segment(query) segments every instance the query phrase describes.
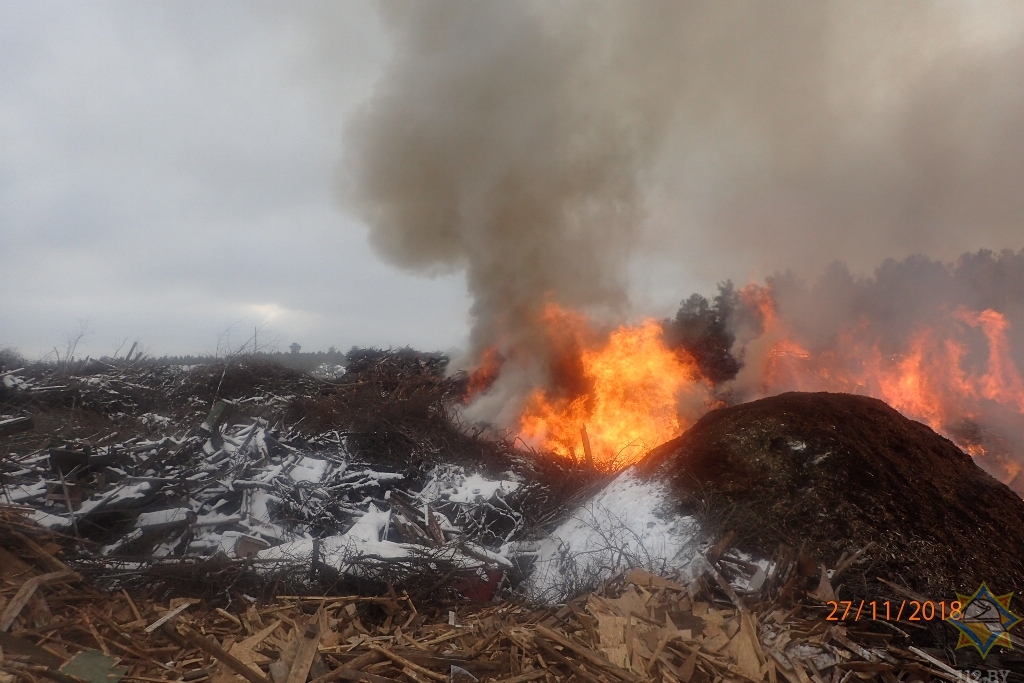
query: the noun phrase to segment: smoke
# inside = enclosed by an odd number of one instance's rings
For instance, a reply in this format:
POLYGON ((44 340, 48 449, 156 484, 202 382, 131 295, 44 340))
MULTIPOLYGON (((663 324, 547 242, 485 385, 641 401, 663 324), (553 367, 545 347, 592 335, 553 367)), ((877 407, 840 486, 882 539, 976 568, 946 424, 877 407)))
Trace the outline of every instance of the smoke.
POLYGON ((347 197, 371 228, 371 242, 394 264, 428 273, 463 268, 473 297, 474 347, 478 349, 498 341, 525 343, 547 297, 574 308, 620 310, 627 302, 623 264, 635 241, 641 216, 641 177, 665 131, 667 110, 654 89, 629 78, 652 53, 629 50, 628 39, 609 30, 621 8, 595 8, 597 12, 554 14, 551 7, 521 3, 414 3, 387 13, 398 50, 379 92, 350 126, 347 197))
MULTIPOLYGON (((594 2, 479 2, 384 3, 381 13, 396 46, 392 60, 373 97, 349 123, 342 177, 342 201, 366 223, 377 251, 398 266, 428 274, 464 270, 473 299, 471 361, 493 345, 509 358, 545 358, 550 346, 539 322, 547 301, 612 320, 630 313, 628 263, 656 250, 703 277, 740 277, 788 268, 809 272, 839 258, 857 273, 888 258, 920 253, 944 259, 981 246, 1020 248, 1024 198, 1024 6, 1010 3, 594 2)), ((532 370, 501 376, 521 388, 545 381, 544 361, 532 370)))

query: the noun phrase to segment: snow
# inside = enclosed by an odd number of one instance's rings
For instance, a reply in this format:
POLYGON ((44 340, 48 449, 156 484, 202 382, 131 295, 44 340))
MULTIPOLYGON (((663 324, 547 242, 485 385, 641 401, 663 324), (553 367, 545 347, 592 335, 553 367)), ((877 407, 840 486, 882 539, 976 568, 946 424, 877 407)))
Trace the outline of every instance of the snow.
POLYGON ((153 487, 150 482, 142 481, 120 488, 116 493, 108 502, 108 504, 114 504, 123 501, 147 498, 146 497, 153 487))
POLYGON ((199 515, 193 527, 224 525, 236 523, 242 521, 242 516, 238 515, 232 515, 214 513, 206 515, 199 515))
POLYGON ((270 503, 275 502, 280 502, 280 498, 264 491, 256 490, 247 492, 246 499, 247 505, 243 503, 243 511, 249 515, 253 520, 267 524, 271 524, 270 503))
POLYGON ((514 565, 507 557, 500 553, 493 552, 479 545, 468 542, 464 543, 465 548, 475 556, 481 558, 485 558, 501 566, 511 569, 514 565))
POLYGON ((505 480, 491 481, 478 474, 472 474, 465 479, 448 498, 449 502, 462 503, 484 502, 513 492, 519 488, 519 482, 505 480))
POLYGON ((491 480, 478 473, 467 475, 464 467, 452 465, 439 465, 432 471, 419 495, 420 499, 432 504, 438 501, 446 500, 451 502, 464 504, 485 502, 512 493, 520 488, 520 483, 513 478, 511 474, 506 474, 507 479, 491 480))
POLYGON ((38 509, 33 511, 29 518, 41 526, 53 530, 70 528, 71 523, 69 518, 50 514, 38 509))
POLYGON ((19 390, 24 390, 29 388, 33 385, 23 379, 14 375, 13 373, 18 371, 13 371, 10 373, 4 374, 1 381, 6 388, 11 388, 19 390))
POLYGON ((172 425, 172 419, 168 417, 149 412, 147 412, 139 417, 140 421, 145 425, 153 427, 168 427, 172 425))
POLYGON ((317 459, 305 456, 301 456, 293 468, 288 472, 288 476, 295 482, 321 483, 330 469, 331 463, 325 460, 317 459))
MULTIPOLYGON (((391 511, 381 511, 371 502, 368 510, 346 533, 321 539, 319 553, 321 562, 344 572, 349 561, 359 557, 372 556, 393 559, 408 558, 412 553, 412 547, 405 544, 397 543, 381 539, 382 534, 389 523, 391 511)), ((312 560, 314 544, 314 539, 301 539, 263 550, 256 554, 256 559, 285 561, 308 565, 312 560)))
POLYGON ((27 485, 20 485, 5 487, 2 490, 2 497, 9 503, 16 503, 41 497, 45 495, 47 488, 47 483, 44 481, 39 481, 35 483, 27 485))
POLYGON ((358 519, 345 536, 357 543, 366 543, 379 541, 384 530, 389 525, 390 517, 390 511, 380 511, 372 502, 368 507, 368 512, 358 519))
POLYGON ((180 523, 185 523, 188 519, 188 515, 191 510, 188 508, 176 508, 140 513, 136 520, 135 527, 142 528, 158 525, 180 523))
POLYGON ((341 377, 345 374, 346 370, 344 366, 325 362, 319 365, 310 373, 315 377, 322 379, 331 380, 337 379, 341 377))
POLYGON ((568 518, 537 546, 535 568, 525 587, 525 593, 531 599, 544 602, 561 601, 610 577, 615 573, 633 567, 640 567, 656 572, 679 571, 684 580, 690 580, 705 569, 707 564, 699 547, 699 526, 693 518, 674 512, 671 508, 671 491, 663 480, 642 480, 631 467, 621 473, 591 499, 572 512, 568 518))

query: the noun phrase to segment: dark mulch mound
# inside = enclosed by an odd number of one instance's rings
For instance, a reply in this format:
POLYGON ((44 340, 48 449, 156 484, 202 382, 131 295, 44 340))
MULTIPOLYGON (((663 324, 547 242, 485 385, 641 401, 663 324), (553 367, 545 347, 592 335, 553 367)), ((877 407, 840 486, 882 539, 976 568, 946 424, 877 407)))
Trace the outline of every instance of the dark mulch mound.
POLYGON ((857 571, 844 574, 842 596, 872 599, 892 592, 876 581, 879 576, 936 599, 954 599, 954 590, 971 595, 983 580, 998 594, 1024 590, 1024 501, 986 473, 951 442, 920 423, 907 419, 880 400, 854 395, 826 393, 789 393, 710 412, 681 437, 658 448, 641 466, 646 475, 670 477, 685 511, 699 516, 714 534, 736 529, 739 548, 766 558, 781 544, 797 547, 832 567, 842 555, 875 542, 857 571))

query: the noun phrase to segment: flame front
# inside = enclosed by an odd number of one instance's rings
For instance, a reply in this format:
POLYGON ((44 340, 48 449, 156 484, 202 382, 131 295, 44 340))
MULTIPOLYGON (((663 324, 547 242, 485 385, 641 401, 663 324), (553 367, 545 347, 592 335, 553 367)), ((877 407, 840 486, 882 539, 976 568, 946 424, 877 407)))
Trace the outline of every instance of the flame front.
POLYGON ((763 338, 771 341, 762 363, 760 392, 767 395, 789 390, 810 391, 838 391, 868 395, 882 399, 907 416, 925 422, 940 432, 955 419, 974 416, 971 407, 982 401, 990 401, 1024 415, 1024 383, 1010 354, 1007 338, 1008 324, 1003 315, 991 309, 977 313, 961 309, 954 313, 951 320, 961 324, 918 329, 900 348, 887 354, 882 352, 880 341, 872 335, 870 325, 863 321, 844 330, 832 347, 814 353, 795 340, 791 331, 787 330, 771 306, 760 301, 759 305, 764 325, 763 338), (964 338, 971 328, 983 332, 988 351, 983 367, 969 370, 964 366, 970 348, 964 338))
MULTIPOLYGON (((545 382, 535 384, 518 416, 518 434, 531 445, 582 462, 585 428, 596 468, 611 472, 638 461, 652 448, 675 437, 714 405, 722 405, 721 395, 738 402, 789 391, 831 391, 872 396, 954 440, 992 474, 1024 495, 1024 480, 1016 482, 1024 461, 1020 434, 1024 434, 1024 381, 1012 357, 1008 321, 999 311, 956 309, 917 326, 900 338, 881 333, 887 326, 867 319, 851 320, 830 340, 809 342, 777 311, 771 287, 751 285, 740 291, 741 308, 757 322, 733 350, 743 363, 736 379, 714 386, 703 377, 694 358, 684 351, 666 346, 661 325, 655 319, 601 333, 585 315, 550 304, 544 308, 537 327, 546 335, 545 382)), ((525 354, 500 355, 492 349, 469 380, 471 401, 503 372, 506 357, 521 366, 525 354)))
POLYGON ((549 305, 544 317, 550 333, 560 337, 569 352, 578 351, 578 365, 572 360, 578 375, 573 383, 585 390, 567 393, 556 390, 536 389, 529 398, 520 421, 520 433, 525 439, 564 456, 579 460, 583 458, 582 429, 586 428, 595 467, 602 470, 620 469, 641 459, 649 449, 680 434, 685 427, 679 409, 681 395, 696 392, 702 394, 707 390, 692 359, 686 353, 670 351, 663 342, 661 325, 655 320, 646 320, 636 326, 622 326, 611 332, 603 342, 598 342, 582 317, 549 305))
POLYGON ((1002 415, 1018 425, 1024 425, 1024 382, 1012 357, 1008 337, 1009 325, 1002 313, 989 309, 979 312, 957 309, 943 322, 921 327, 888 350, 865 319, 847 327, 829 347, 813 351, 796 341, 796 335, 781 320, 773 306, 769 289, 751 286, 743 291, 747 304, 759 312, 763 328, 760 352, 748 360, 756 364, 748 371, 759 376, 758 395, 771 395, 787 391, 830 391, 860 394, 879 398, 908 417, 924 423, 950 437, 972 456, 990 456, 985 468, 1009 485, 1013 483, 1020 469, 1020 455, 1011 452, 989 453, 978 432, 983 416, 1002 415))

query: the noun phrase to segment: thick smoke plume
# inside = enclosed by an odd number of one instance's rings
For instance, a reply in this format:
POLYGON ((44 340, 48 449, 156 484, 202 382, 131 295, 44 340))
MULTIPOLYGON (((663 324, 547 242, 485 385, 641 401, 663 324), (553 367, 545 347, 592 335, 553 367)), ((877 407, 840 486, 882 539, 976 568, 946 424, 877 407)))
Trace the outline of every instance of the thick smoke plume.
MULTIPOLYGON (((464 269, 474 302, 471 361, 494 345, 508 358, 522 360, 523 373, 502 372, 506 396, 548 381, 550 344, 539 323, 547 301, 609 319, 630 314, 627 265, 637 250, 674 250, 683 265, 701 277, 748 277, 797 266, 807 273, 839 258, 857 273, 886 259, 919 253, 948 260, 977 247, 1021 247, 1024 206, 1024 5, 1007 3, 491 2, 385 4, 381 10, 394 39, 395 55, 373 98, 349 125, 343 199, 370 226, 372 243, 395 265, 428 273, 464 269)), ((823 304, 822 316, 807 324, 827 336, 835 309, 823 304)))

